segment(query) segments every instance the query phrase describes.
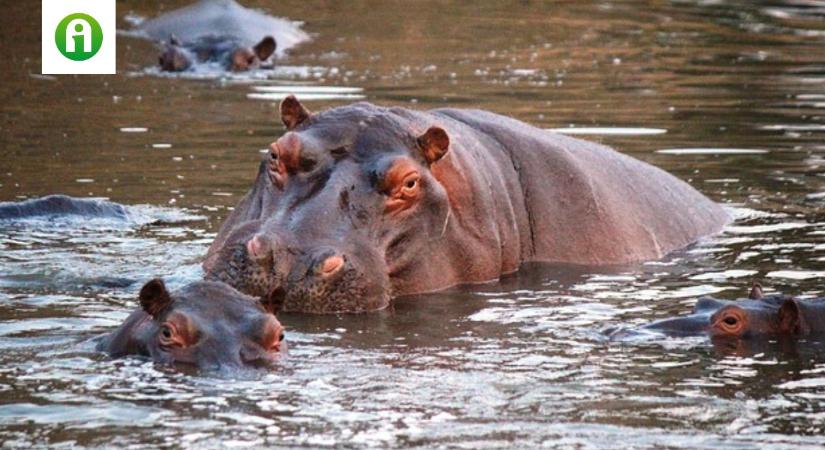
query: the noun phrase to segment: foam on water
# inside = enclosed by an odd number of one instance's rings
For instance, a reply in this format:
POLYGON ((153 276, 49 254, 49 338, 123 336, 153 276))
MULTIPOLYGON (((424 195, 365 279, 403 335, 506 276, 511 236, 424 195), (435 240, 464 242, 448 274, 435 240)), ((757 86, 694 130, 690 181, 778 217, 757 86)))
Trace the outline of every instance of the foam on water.
POLYGON ((666 129, 635 127, 569 127, 565 128, 550 128, 546 130, 563 134, 572 135, 603 135, 626 136, 639 136, 658 135, 667 133, 666 129))

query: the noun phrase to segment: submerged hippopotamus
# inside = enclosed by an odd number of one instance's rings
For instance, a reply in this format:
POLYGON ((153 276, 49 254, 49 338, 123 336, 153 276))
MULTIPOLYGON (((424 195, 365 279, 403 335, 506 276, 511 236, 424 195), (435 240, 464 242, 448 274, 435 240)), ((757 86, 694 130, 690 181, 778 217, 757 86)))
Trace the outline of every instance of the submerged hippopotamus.
POLYGON ((195 62, 216 62, 221 64, 224 69, 234 71, 243 71, 258 68, 262 63, 267 61, 275 51, 277 46, 275 39, 271 36, 265 36, 259 43, 252 47, 242 45, 235 39, 230 36, 209 36, 201 38, 197 41, 183 44, 176 36, 172 35, 158 58, 159 68, 164 71, 179 72, 190 69, 195 62))
POLYGON ((635 329, 624 329, 610 330, 606 333, 613 340, 625 340, 653 335, 660 335, 684 337, 691 336, 707 336, 713 339, 722 338, 746 339, 785 336, 796 337, 825 336, 825 298, 799 299, 779 294, 764 296, 760 285, 754 285, 748 298, 732 301, 720 300, 708 297, 701 298, 697 301, 692 314, 687 316, 660 320, 635 329))
POLYGON ((145 284, 140 291, 139 298, 141 308, 132 313, 119 328, 98 340, 97 349, 115 357, 130 355, 141 355, 163 364, 187 364, 203 369, 212 369, 253 365, 270 362, 284 349, 284 332, 282 326, 271 312, 265 309, 257 299, 242 294, 226 284, 206 281, 196 282, 176 291, 168 292, 162 280, 154 279, 145 284))
POLYGON ((226 70, 241 71, 256 68, 267 62, 276 50, 283 51, 309 38, 294 21, 272 17, 255 10, 245 8, 232 0, 202 0, 192 5, 171 11, 141 23, 137 28, 140 34, 165 44, 158 59, 160 68, 165 71, 183 71, 192 68, 194 64, 208 62, 220 63, 226 70))
POLYGON ((655 259, 719 230, 730 219, 722 208, 682 181, 657 168, 597 144, 549 132, 503 116, 479 110, 445 109, 418 111, 359 103, 313 114, 292 95, 280 104, 281 119, 289 131, 274 143, 260 165, 254 185, 223 224, 204 261, 206 278, 224 281, 249 294, 259 296, 285 310, 321 313, 363 311, 384 308, 393 296, 436 291, 458 284, 489 281, 516 270, 527 260, 595 265, 655 259))
POLYGON ((110 218, 124 220, 129 219, 129 214, 125 207, 119 204, 100 199, 90 198, 75 198, 59 194, 16 202, 0 202, 0 220, 14 220, 35 217, 61 215, 59 216, 76 215, 89 217, 110 218))

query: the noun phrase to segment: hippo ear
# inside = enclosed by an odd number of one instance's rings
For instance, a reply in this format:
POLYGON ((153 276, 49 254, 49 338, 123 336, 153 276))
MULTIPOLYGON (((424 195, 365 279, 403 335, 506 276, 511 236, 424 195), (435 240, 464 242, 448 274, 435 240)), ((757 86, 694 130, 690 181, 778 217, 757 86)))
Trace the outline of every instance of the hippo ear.
POLYGON ((764 295, 763 292, 762 285, 758 282, 753 282, 753 284, 748 297, 749 299, 756 300, 762 299, 764 295))
POLYGON ((778 325, 780 333, 795 335, 801 335, 805 333, 807 327, 801 313, 800 307, 797 300, 792 298, 786 298, 783 302, 778 311, 778 325))
POLYGON ((139 299, 141 306, 145 312, 154 317, 155 317, 167 307, 172 301, 163 281, 157 278, 149 281, 141 288, 139 295, 139 299))
POLYGON ((288 95, 280 104, 281 120, 289 131, 293 129, 308 119, 311 113, 297 99, 294 95, 288 95))
POLYGON ((447 133, 443 128, 435 127, 430 127, 427 131, 416 139, 418 145, 428 164, 432 164, 445 156, 450 147, 450 138, 447 133))
POLYGON ((253 48, 255 53, 261 61, 265 61, 276 51, 277 45, 275 39, 271 36, 266 36, 257 44, 253 48))

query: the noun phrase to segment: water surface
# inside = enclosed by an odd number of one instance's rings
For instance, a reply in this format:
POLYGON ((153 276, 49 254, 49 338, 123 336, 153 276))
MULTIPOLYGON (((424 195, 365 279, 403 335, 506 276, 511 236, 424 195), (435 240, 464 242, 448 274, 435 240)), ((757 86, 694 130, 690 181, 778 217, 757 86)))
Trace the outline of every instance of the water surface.
MULTIPOLYGON (((157 59, 151 42, 122 36, 118 41, 118 76, 40 76, 39 10, 33 2, 10 3, 0 21, 6 57, 0 68, 0 201, 57 193, 103 197, 129 205, 151 220, 133 223, 36 221, 0 225, 0 439, 6 447, 60 445, 82 447, 365 447, 750 448, 813 448, 825 445, 825 347, 815 342, 714 346, 700 339, 618 344, 605 342, 598 331, 609 326, 631 325, 689 311, 698 296, 742 297, 753 279, 761 279, 769 289, 806 296, 825 295, 825 3, 814 1, 433 2, 376 1, 248 1, 244 4, 301 22, 314 39, 290 51, 272 73, 170 77, 146 69, 157 59), (490 109, 547 129, 579 129, 579 137, 602 142, 670 171, 729 208, 738 220, 723 233, 660 261, 610 268, 531 265, 497 283, 452 290, 438 295, 401 299, 385 312, 356 316, 284 316, 291 355, 270 371, 215 376, 160 367, 138 359, 110 360, 93 351, 87 339, 112 329, 133 309, 140 282, 159 275, 175 287, 200 277, 199 262, 223 218, 251 184, 263 149, 283 132, 275 106, 285 92, 294 92, 316 111, 358 100, 423 109, 448 106, 490 109)), ((129 29, 128 17, 152 17, 185 1, 118 1, 119 27, 129 29)))

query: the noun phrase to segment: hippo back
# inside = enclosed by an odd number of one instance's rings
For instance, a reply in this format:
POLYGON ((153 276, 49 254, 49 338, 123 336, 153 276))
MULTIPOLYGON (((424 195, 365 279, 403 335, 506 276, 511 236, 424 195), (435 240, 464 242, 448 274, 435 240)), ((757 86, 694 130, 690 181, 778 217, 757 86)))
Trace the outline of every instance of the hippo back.
POLYGON ((60 215, 75 215, 87 217, 112 218, 124 220, 129 218, 126 208, 122 205, 99 199, 90 199, 74 198, 63 195, 50 195, 45 197, 18 202, 0 202, 0 220, 15 220, 33 217, 60 215))
POLYGON ((462 149, 468 152, 491 152, 497 159, 509 161, 512 167, 500 167, 503 172, 517 180, 520 191, 510 196, 522 199, 529 233, 523 233, 522 259, 583 264, 607 264, 656 259, 696 241, 701 237, 719 231, 729 218, 722 208, 684 182, 658 168, 620 153, 606 146, 549 132, 506 117, 478 110, 441 109, 432 112, 444 120, 445 130, 463 135, 474 132, 485 145, 462 149))

